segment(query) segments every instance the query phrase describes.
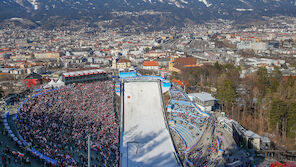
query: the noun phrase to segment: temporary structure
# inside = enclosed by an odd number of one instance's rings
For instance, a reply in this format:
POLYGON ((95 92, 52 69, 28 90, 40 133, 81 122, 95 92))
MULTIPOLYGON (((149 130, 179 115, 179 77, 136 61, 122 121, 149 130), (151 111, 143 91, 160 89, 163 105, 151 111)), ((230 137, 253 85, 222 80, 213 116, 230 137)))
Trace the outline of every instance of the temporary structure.
POLYGON ((55 83, 54 87, 60 87, 65 85, 65 84, 60 77, 59 80, 55 83))
POLYGON ((46 88, 54 87, 56 83, 55 83, 53 79, 48 83, 48 84, 43 87, 46 88))

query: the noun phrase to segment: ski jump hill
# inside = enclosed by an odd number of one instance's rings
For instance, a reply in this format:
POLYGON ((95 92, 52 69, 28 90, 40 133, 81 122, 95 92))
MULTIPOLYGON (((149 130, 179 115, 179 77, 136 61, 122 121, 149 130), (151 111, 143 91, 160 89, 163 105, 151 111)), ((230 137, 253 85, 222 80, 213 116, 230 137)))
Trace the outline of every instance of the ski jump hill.
POLYGON ((139 81, 126 81, 121 84, 121 136, 121 166, 124 167, 164 167, 172 167, 179 166, 177 155, 169 132, 164 110, 161 88, 161 83, 158 81, 148 81, 143 80, 139 81))

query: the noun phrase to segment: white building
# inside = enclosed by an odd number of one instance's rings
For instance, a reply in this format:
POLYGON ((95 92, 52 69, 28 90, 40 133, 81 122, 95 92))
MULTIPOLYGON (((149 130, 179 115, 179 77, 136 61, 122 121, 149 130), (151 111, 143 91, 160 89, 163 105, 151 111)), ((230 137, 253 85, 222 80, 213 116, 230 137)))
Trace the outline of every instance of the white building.
POLYGON ((158 70, 159 68, 158 62, 156 61, 144 61, 143 64, 143 69, 150 70, 158 70))
POLYGON ((212 111, 212 108, 215 104, 215 100, 216 100, 215 98, 211 96, 211 94, 204 92, 200 92, 202 93, 194 93, 188 94, 188 96, 192 102, 194 102, 201 110, 205 112, 212 111))

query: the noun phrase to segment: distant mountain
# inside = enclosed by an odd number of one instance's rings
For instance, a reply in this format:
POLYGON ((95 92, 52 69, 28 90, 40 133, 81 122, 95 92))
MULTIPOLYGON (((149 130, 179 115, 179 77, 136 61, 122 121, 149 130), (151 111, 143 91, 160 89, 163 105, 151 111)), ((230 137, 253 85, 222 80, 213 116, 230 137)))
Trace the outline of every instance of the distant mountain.
POLYGON ((175 25, 182 25, 185 23, 196 23, 205 22, 212 19, 227 19, 240 20, 248 18, 259 18, 262 16, 268 16, 281 15, 296 16, 296 4, 295 0, 0 0, 0 22, 12 18, 22 18, 30 20, 41 25, 53 26, 60 26, 74 20, 83 20, 91 22, 114 20, 107 24, 114 26, 133 25, 149 25, 159 27, 175 25))

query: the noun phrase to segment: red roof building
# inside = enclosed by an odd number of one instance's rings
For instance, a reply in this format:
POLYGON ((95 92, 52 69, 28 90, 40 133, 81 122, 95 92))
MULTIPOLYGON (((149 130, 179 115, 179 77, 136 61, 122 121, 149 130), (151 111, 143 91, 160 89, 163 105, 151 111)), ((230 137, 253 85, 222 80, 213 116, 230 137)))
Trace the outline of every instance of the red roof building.
POLYGON ((189 82, 185 80, 178 80, 174 78, 173 80, 172 78, 172 82, 177 84, 181 86, 182 87, 184 87, 184 85, 187 86, 189 86, 189 82))
POLYGON ((157 61, 144 61, 143 64, 143 69, 150 70, 156 70, 160 67, 159 66, 157 61))
POLYGON ((156 61, 144 61, 143 64, 143 66, 158 66, 158 62, 156 61))
POLYGON ((36 73, 31 73, 33 74, 28 75, 24 80, 25 83, 28 88, 35 87, 37 85, 43 84, 42 83, 42 76, 36 73))
POLYGON ((130 63, 131 61, 127 59, 120 59, 116 62, 119 63, 130 63))

